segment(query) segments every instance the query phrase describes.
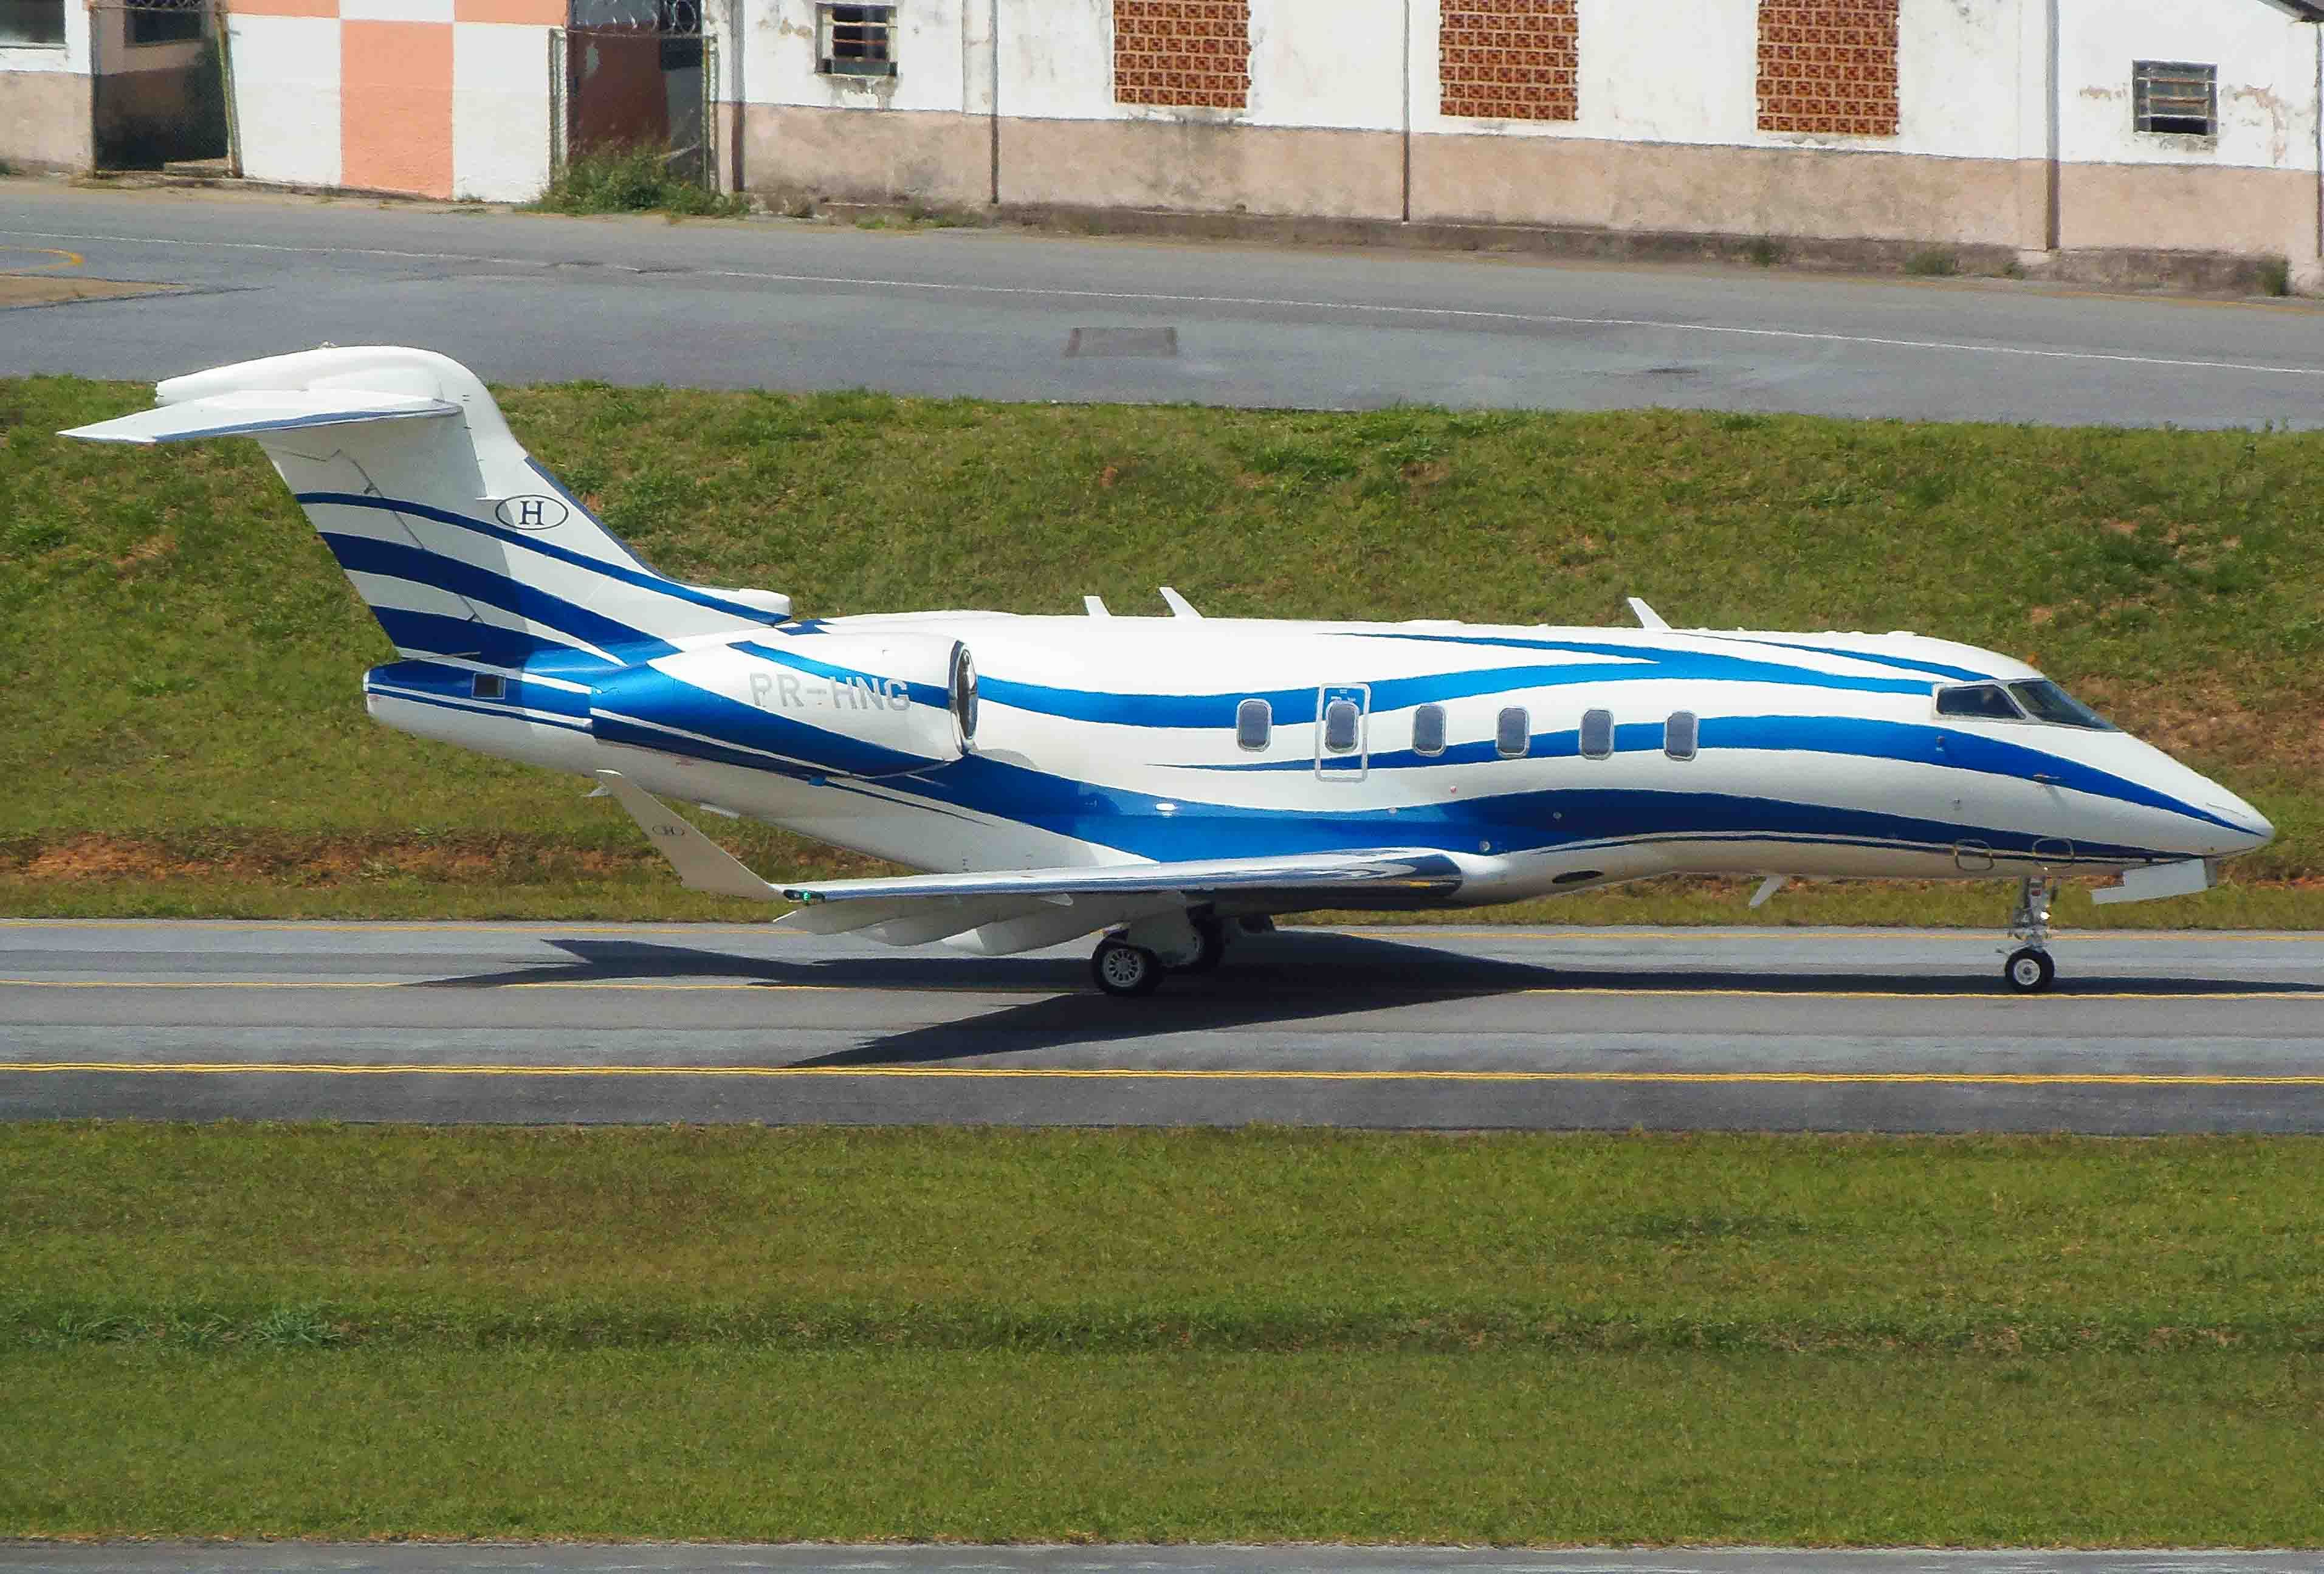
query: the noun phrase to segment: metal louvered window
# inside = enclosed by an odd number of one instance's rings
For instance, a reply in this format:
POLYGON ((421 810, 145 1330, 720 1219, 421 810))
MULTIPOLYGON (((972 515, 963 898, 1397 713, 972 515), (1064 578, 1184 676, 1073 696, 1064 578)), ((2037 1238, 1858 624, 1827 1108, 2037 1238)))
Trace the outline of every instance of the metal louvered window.
POLYGON ((1496 731, 1496 750, 1502 758, 1517 758, 1528 753, 1530 740, 1530 722, 1528 711, 1524 707, 1508 707, 1499 711, 1496 731))
POLYGON ((1432 704, 1420 706, 1414 713, 1413 748, 1416 754, 1425 757, 1441 756, 1446 746, 1446 713, 1443 705, 1432 704))
POLYGON ((896 6, 826 4, 818 6, 819 70, 825 75, 883 78, 895 76, 896 6))
POLYGON ((1325 710, 1323 746, 1326 753, 1342 754, 1353 752, 1357 746, 1360 714, 1358 706, 1350 700, 1336 699, 1330 702, 1325 710))
POLYGON ((1272 716, 1270 703, 1264 699, 1249 697, 1238 705, 1236 720, 1236 739, 1239 748, 1250 751, 1262 751, 1268 748, 1271 739, 1272 716))
POLYGON ((1613 719, 1609 711, 1601 709, 1585 711, 1582 718, 1579 733, 1579 751, 1586 758, 1601 759, 1610 757, 1614 750, 1614 732, 1613 719))
POLYGON ((2212 136, 2217 134, 2217 66, 2180 62, 2138 61, 2134 67, 2134 100, 2135 129, 2141 133, 2212 136))

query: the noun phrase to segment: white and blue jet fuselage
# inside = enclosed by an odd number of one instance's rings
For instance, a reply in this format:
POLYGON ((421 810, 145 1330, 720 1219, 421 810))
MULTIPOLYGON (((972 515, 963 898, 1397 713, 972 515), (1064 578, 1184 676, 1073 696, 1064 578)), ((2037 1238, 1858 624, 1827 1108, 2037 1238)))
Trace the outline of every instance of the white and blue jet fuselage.
POLYGON ((786 925, 1003 954, 1105 931, 1093 963, 1102 987, 1142 994, 1171 969, 1211 966, 1239 925, 1299 909, 1480 906, 1674 873, 1803 878, 2018 878, 2012 985, 2045 988, 2047 888, 2064 874, 2122 875, 2121 899, 2202 889, 2218 860, 2266 843, 2269 823, 2236 795, 2100 720, 2029 667, 1986 650, 1914 635, 1669 630, 1641 605, 1636 630, 1206 619, 1169 592, 1170 617, 1028 616, 972 611, 798 620, 780 594, 680 584, 641 565, 516 444, 480 382, 445 357, 407 349, 331 349, 227 367, 161 384, 161 408, 73 434, 135 443, 246 434, 259 439, 402 657, 365 676, 370 713, 404 731, 600 781, 699 888, 799 902, 786 925), (744 870, 656 797, 762 821, 925 872, 885 879, 770 884, 744 870))

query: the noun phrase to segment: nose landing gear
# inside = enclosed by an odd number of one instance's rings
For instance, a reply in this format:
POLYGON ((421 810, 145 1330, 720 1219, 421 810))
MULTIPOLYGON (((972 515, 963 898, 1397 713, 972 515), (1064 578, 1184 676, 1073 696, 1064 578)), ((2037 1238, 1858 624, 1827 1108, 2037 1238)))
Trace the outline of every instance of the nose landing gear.
POLYGON ((2010 920, 2009 938, 2022 943, 2007 954, 2003 971, 2005 982, 2014 993, 2032 994, 2048 991, 2055 979, 2055 966, 2048 952, 2050 906, 2053 887, 2045 878, 2029 877, 2021 881, 2017 903, 2010 920))

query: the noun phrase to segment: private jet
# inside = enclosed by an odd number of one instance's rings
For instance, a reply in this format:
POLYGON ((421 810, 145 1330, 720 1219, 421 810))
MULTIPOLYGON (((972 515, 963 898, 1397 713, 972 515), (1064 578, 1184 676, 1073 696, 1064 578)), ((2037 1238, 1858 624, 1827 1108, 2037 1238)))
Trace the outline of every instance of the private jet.
POLYGON ((2107 876, 2101 903, 2194 894, 2216 882, 2219 861, 2268 843, 2273 827, 2236 795, 2116 728, 2031 667, 1992 652, 1921 635, 1676 630, 1634 600, 1635 628, 1210 619, 1165 587, 1166 617, 1116 617, 1094 596, 1076 617, 958 610, 799 619, 781 593, 680 583, 641 563, 515 440, 484 384, 451 358, 410 347, 327 348, 219 367, 159 383, 156 408, 64 434, 127 445, 254 437, 398 652, 363 681, 369 714, 399 730, 592 780, 627 812, 693 889, 789 905, 782 926, 1001 956, 1098 934, 1091 967, 1098 989, 1126 998, 1218 965, 1233 939, 1294 911, 1475 907, 1676 874, 1756 877, 1755 907, 1794 879, 2013 879, 2004 983, 2020 993, 2051 987, 2050 904, 2067 876, 2107 876), (750 871, 664 801, 771 824, 919 871, 890 878, 770 882, 750 871))

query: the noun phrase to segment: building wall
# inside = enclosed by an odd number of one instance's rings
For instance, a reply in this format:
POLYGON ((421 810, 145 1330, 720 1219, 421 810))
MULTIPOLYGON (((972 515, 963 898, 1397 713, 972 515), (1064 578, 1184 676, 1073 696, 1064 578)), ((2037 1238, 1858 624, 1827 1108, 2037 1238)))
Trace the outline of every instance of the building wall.
POLYGON ((65 0, 63 41, 60 46, 0 46, 0 157, 14 167, 32 170, 81 170, 91 168, 95 158, 90 79, 90 18, 78 0, 65 0))
POLYGON ((537 198, 549 177, 550 61, 548 33, 566 18, 563 0, 231 0, 230 34, 235 94, 244 175, 264 181, 511 201, 537 198))

